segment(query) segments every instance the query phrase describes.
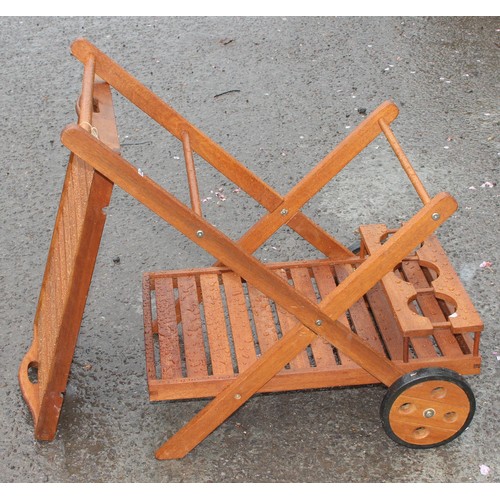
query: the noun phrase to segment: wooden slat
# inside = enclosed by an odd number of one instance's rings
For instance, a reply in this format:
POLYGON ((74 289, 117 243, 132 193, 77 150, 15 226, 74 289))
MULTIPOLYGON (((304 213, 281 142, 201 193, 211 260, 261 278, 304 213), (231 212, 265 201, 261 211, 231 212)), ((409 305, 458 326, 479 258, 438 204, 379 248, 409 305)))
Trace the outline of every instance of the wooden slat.
POLYGON ((231 356, 231 349, 229 343, 224 310, 220 291, 219 278, 219 274, 204 274, 199 277, 203 300, 204 313, 208 339, 210 350, 211 362, 213 375, 230 375, 234 374, 231 356))
POLYGON ((157 379, 156 370, 156 364, 154 352, 153 331, 152 325, 153 321, 152 314, 151 293, 150 284, 150 276, 146 273, 143 277, 143 316, 144 328, 145 348, 146 368, 148 383, 157 379))
MULTIPOLYGON (((295 326, 296 326, 298 322, 296 318, 285 310, 278 304, 276 304, 276 309, 281 329, 282 335, 284 335, 295 326)), ((289 364, 289 368, 292 370, 302 370, 309 369, 311 366, 307 350, 302 350, 289 364)), ((286 281, 287 277, 285 269, 281 268, 274 271, 286 281)))
POLYGON ((175 311, 175 300, 174 289, 172 279, 168 278, 160 278, 155 280, 155 290, 157 317, 158 333, 158 339, 160 354, 161 379, 172 379, 182 377, 182 371, 181 350, 179 340, 178 326, 175 311))
POLYGON ((272 346, 278 339, 276 328, 269 300, 264 294, 251 285, 247 285, 250 301, 253 319, 259 344, 260 352, 263 353, 270 349, 272 346))
POLYGON ((203 337, 201 318, 198 297, 197 285, 194 277, 180 277, 177 281, 178 293, 182 322, 182 332, 184 344, 184 352, 188 377, 204 376, 208 374, 207 367, 207 362, 203 337))
MULTIPOLYGON (((332 345, 322 337, 317 337, 311 344, 311 349, 313 354, 315 365, 320 368, 333 366, 337 364, 334 355, 332 345)), ((308 268, 292 268, 290 272, 296 289, 300 290, 308 299, 314 302, 317 302, 316 294, 312 285, 308 268)))
POLYGON ((67 234, 66 234, 68 230, 64 222, 64 218, 62 217, 60 227, 61 250, 61 254, 63 261, 63 267, 62 271, 64 275, 65 279, 65 285, 66 293, 69 286, 70 286, 71 274, 72 271, 71 266, 70 250, 66 244, 67 238, 67 234))
MULTIPOLYGON (((327 266, 313 266, 312 268, 316 281, 318 289, 322 299, 330 294, 336 287, 335 280, 331 269, 327 266)), ((346 367, 356 365, 350 358, 343 353, 337 350, 337 355, 339 358, 341 364, 346 367)), ((339 321, 346 327, 351 328, 346 314, 344 313, 339 317, 339 321)))
POLYGON ((257 358, 251 326, 249 320, 245 297, 240 277, 232 273, 223 273, 222 276, 228 311, 238 367, 239 374, 244 371, 255 362, 257 358))
POLYGON ((403 356, 403 340, 402 333, 394 316, 387 298, 380 283, 374 286, 371 290, 367 292, 366 296, 387 350, 389 355, 392 360, 402 360, 403 356))
MULTIPOLYGON (((382 353, 384 352, 384 349, 363 297, 361 298, 348 309, 351 316, 351 320, 358 335, 365 340, 371 345, 373 349, 382 353)), ((340 283, 341 282, 346 279, 353 271, 352 266, 342 265, 335 265, 334 268, 340 283)))
POLYGON ((74 259, 77 247, 78 229, 78 221, 79 215, 76 201, 77 194, 75 185, 74 170, 73 165, 76 165, 76 158, 73 154, 70 163, 72 166, 68 175, 68 191, 66 205, 62 205, 61 209, 63 220, 65 220, 66 226, 70 229, 69 233, 70 239, 70 244, 69 248, 71 253, 71 259, 74 259))
MULTIPOLYGON (((329 259, 322 259, 280 262, 269 262, 265 264, 266 268, 276 271, 298 267, 326 266, 334 264, 361 264, 365 259, 356 256, 351 258, 335 260, 329 259)), ((176 277, 186 275, 197 275, 206 274, 231 272, 230 267, 203 267, 201 268, 194 268, 175 270, 165 270, 157 271, 153 273, 155 277, 176 277)), ((275 273, 287 280, 286 275, 279 272, 275 273)))
POLYGON ((57 228, 57 249, 55 255, 56 266, 58 269, 57 276, 59 292, 61 296, 65 296, 67 292, 68 281, 67 278, 67 273, 66 269, 67 265, 65 258, 64 243, 64 237, 62 225, 57 228))

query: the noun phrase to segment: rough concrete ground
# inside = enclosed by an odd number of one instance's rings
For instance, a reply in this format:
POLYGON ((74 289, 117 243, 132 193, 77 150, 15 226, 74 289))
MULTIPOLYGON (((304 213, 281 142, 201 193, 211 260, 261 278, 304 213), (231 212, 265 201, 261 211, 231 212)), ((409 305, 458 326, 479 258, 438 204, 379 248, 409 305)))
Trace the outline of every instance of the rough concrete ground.
MULTIPOLYGON (((499 474, 498 295, 498 192, 498 18, 280 18, 7 18, 0 18, 0 39, 2 50, 0 105, 1 300, 0 305, 0 480, 7 482, 498 482, 499 474), (390 98, 401 108, 393 129, 431 194, 446 190, 456 197, 461 208, 437 233, 484 320, 482 374, 468 379, 477 399, 477 412, 469 431, 447 446, 421 451, 400 447, 389 440, 381 428, 378 412, 385 388, 377 386, 256 396, 182 461, 155 461, 153 450, 204 406, 204 401, 148 403, 142 333, 141 278, 142 271, 205 266, 213 259, 115 187, 55 441, 44 443, 34 441, 31 417, 17 386, 17 368, 31 341, 33 318, 68 155, 58 138, 62 128, 74 120, 74 103, 80 89, 81 65, 68 54, 72 39, 86 36, 283 195, 362 120, 361 107, 369 111, 390 98), (480 465, 489 466, 489 475, 481 474, 480 465)), ((395 225, 413 215, 420 203, 384 140, 376 140, 305 208, 307 213, 344 243, 354 243, 358 224, 379 222, 395 225)), ((115 101, 123 154, 179 197, 187 202, 180 146, 150 120, 121 100, 115 101)), ((199 176, 207 219, 235 238, 264 212, 233 186, 201 164, 199 176), (213 195, 223 189, 225 201, 213 195)), ((283 229, 257 253, 264 260, 292 260, 316 255, 292 233, 283 229)))

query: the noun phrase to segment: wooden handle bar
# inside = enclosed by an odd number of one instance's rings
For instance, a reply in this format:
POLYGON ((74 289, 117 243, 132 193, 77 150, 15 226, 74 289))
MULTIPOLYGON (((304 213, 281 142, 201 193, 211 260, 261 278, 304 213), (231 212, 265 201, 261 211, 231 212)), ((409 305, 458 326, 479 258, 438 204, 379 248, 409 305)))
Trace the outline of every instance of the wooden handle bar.
POLYGON ((188 182, 190 194, 191 205, 193 210, 197 215, 201 216, 202 214, 199 192, 197 179, 193 156, 192 147, 191 149, 189 134, 184 131, 181 135, 182 139, 186 168, 188 182))
POLYGON ((93 95, 95 72, 95 55, 89 55, 84 65, 82 84, 82 90, 80 98, 79 113, 79 125, 83 127, 88 131, 91 131, 92 127, 93 107, 93 95))
POLYGON ((427 204, 431 199, 420 179, 413 168, 398 142, 390 127, 382 117, 379 121, 380 126, 383 132, 401 164, 410 181, 424 204, 427 204))

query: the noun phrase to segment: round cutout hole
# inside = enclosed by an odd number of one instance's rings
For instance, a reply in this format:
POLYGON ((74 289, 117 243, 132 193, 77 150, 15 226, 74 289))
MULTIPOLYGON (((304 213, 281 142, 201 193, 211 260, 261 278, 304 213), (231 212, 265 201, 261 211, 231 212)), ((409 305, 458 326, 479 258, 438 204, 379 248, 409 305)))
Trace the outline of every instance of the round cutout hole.
POLYGON ((34 362, 30 362, 28 366, 27 372, 28 380, 33 384, 37 384, 38 382, 38 363, 34 362))

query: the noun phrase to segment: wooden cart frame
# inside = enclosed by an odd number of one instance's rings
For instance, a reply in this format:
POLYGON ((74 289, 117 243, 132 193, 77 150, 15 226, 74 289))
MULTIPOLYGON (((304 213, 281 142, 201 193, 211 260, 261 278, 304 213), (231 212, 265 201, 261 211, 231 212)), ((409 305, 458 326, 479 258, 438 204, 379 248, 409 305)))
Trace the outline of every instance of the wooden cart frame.
MULTIPOLYGON (((451 194, 441 193, 431 199, 401 148, 389 126, 399 113, 393 102, 386 102, 375 110, 285 196, 280 195, 88 41, 79 38, 72 45, 72 54, 84 64, 82 92, 77 108, 79 120, 62 131, 62 141, 71 153, 34 323, 34 340, 19 369, 20 386, 34 419, 36 439, 49 440, 54 438, 101 236, 114 183, 119 186, 217 259, 212 268, 145 274, 144 282, 145 339, 150 397, 154 400, 215 396, 213 400, 155 452, 158 459, 182 458, 257 392, 376 383, 390 387, 381 411, 384 426, 392 438, 410 446, 436 446, 455 438, 468 426, 474 412, 474 396, 460 375, 480 372, 479 339, 483 325, 433 233, 458 207, 451 194), (423 203, 423 207, 396 232, 379 225, 361 227, 360 254, 354 254, 301 212, 302 207, 378 135, 385 135, 423 203), (110 91, 110 85, 183 143, 192 207, 187 207, 121 156, 110 91), (236 243, 203 219, 194 167, 193 151, 261 204, 268 212, 236 243), (280 333, 235 370, 228 342, 219 332, 232 329, 232 335, 239 335, 233 312, 224 311, 217 291, 222 286, 237 286, 262 299, 262 319, 271 302, 278 317, 280 333), (251 255, 285 223, 326 256, 319 261, 265 265, 251 255), (345 315, 376 291, 385 305, 384 314, 399 335, 384 347, 358 333, 345 315), (184 341, 198 347, 203 366, 204 344, 189 333, 187 308, 197 308, 208 295, 213 306, 204 305, 212 359, 209 372, 198 372, 195 348, 181 371, 177 333, 180 322, 187 331, 184 341), (336 369, 310 365, 303 357, 311 345, 336 355, 336 369), (415 356, 420 347, 425 352, 429 335, 438 340, 441 355, 415 356), (154 336, 162 336, 162 358, 159 377, 155 365, 154 336), (314 278, 321 300, 311 292, 306 278, 314 278), (424 314, 410 307, 416 297, 424 314), (158 301, 154 312, 151 300, 153 291, 158 301), (177 348, 164 345, 169 338, 177 348)), ((228 309, 239 306, 227 298, 228 309)))

